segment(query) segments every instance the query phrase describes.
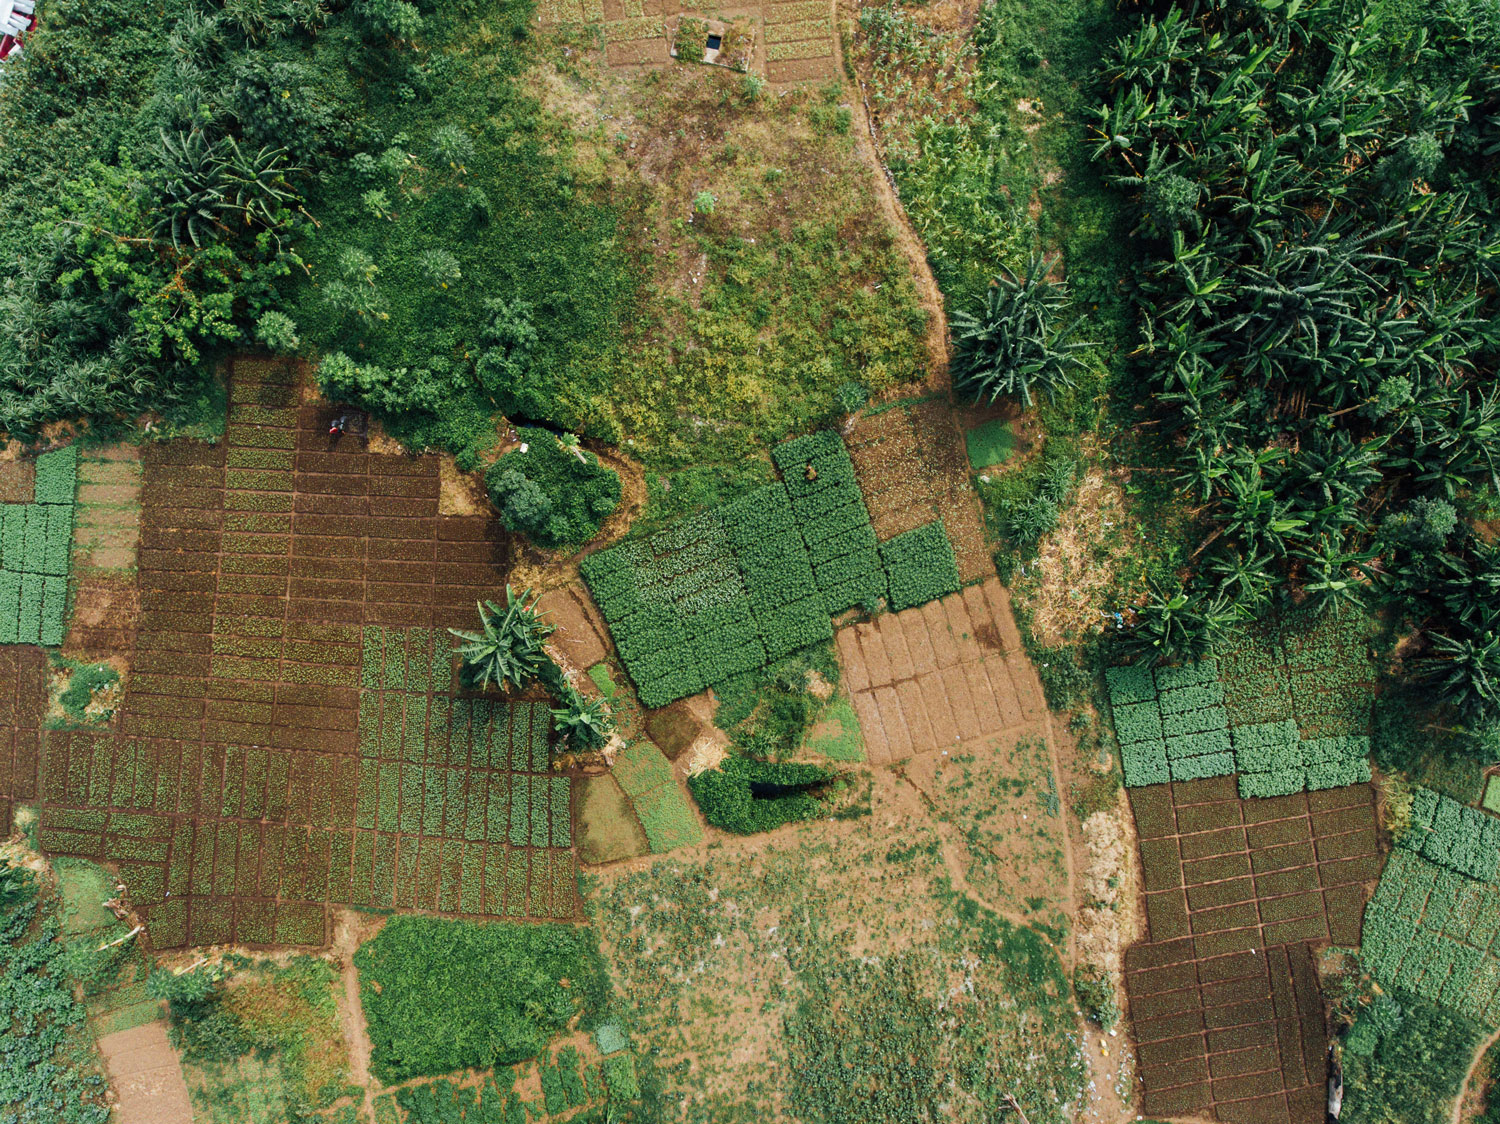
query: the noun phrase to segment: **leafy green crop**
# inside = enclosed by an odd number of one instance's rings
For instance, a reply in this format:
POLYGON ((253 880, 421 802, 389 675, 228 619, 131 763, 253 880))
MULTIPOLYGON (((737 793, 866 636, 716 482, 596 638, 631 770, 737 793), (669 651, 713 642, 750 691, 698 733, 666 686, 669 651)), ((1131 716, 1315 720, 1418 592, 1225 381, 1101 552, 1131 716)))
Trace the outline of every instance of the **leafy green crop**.
POLYGON ((602 1010, 607 984, 593 934, 589 929, 553 924, 472 923, 399 915, 354 955, 373 1047, 372 1069, 384 1081, 393 1082, 420 1075, 509 1064, 538 1055, 552 1035, 581 1011, 586 1027, 602 1010))
POLYGON ((73 986, 60 959, 66 951, 52 903, 40 900, 32 875, 6 863, 0 865, 0 1029, 0 1044, 7 1061, 0 1069, 0 1115, 19 1124, 104 1124, 110 1114, 103 1097, 108 1086, 95 1067, 84 1028, 85 1009, 74 997, 73 986))

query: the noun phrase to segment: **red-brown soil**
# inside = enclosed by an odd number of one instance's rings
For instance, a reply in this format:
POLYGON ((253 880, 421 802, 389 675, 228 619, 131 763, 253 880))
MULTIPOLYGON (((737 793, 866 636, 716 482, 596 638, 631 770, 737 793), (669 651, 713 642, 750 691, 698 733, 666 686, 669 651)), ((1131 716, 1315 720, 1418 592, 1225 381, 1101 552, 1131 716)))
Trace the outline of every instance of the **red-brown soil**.
POLYGON ((1046 710, 1034 672, 1027 661, 1011 615, 1008 594, 996 578, 972 587, 938 601, 839 629, 836 640, 846 687, 858 717, 870 761, 880 764, 938 750, 958 750, 996 735, 1038 725, 1045 732, 1046 710))
POLYGON ((1323 1118, 1326 1032, 1312 949, 1319 945, 1357 946, 1368 889, 1380 871, 1373 786, 1369 784, 1271 799, 1240 799, 1233 776, 1130 790, 1143 860, 1149 939, 1126 953, 1126 982, 1144 1089, 1143 1111, 1152 1116, 1194 1116, 1258 1124, 1313 1124, 1323 1118))
POLYGON ((858 420, 846 439, 878 539, 885 540, 941 517, 955 553, 961 579, 967 582, 994 575, 993 561, 986 541, 978 502, 969 479, 967 461, 946 400, 929 399, 907 407, 896 407, 858 420))

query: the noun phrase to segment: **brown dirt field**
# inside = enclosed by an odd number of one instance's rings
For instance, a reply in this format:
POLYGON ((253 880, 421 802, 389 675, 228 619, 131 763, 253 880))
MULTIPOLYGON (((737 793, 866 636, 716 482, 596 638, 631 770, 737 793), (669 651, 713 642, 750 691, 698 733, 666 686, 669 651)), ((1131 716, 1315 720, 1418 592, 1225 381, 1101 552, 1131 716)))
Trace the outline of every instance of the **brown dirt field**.
POLYGON ((1009 609, 1009 598, 997 578, 928 605, 841 628, 835 636, 846 688, 858 717, 871 763, 882 764, 915 755, 942 751, 959 752, 998 733, 1034 729, 1045 733, 1047 717, 1034 671, 1027 662, 1009 609))
POLYGON ((475 472, 464 472, 458 469, 452 455, 439 453, 439 465, 441 486, 438 511, 439 515, 488 516, 490 512, 488 497, 485 491, 482 474, 475 472))
POLYGON ((168 1040, 165 1022, 158 1020, 127 1030, 105 1035, 97 1041, 109 1078, 117 1097, 112 1118, 123 1124, 192 1124, 194 1117, 178 1056, 168 1040))
POLYGON ((1100 609, 1107 594, 1116 587, 1115 575, 1122 561, 1137 549, 1133 525, 1126 513, 1123 491, 1119 483, 1096 466, 1088 468, 1079 484, 1076 497, 1062 512, 1057 529, 1041 540, 1035 569, 1028 567, 1031 576, 1021 580, 1027 607, 1033 612, 1033 627, 1042 643, 1052 647, 1097 633, 1104 627, 1100 609))
POLYGON ((340 1026, 348 1050, 350 1082, 364 1090, 363 1114, 369 1119, 374 1119, 373 1100, 380 1090, 370 1068, 372 1049, 359 991, 358 973, 353 964, 353 957, 359 946, 375 937, 383 927, 385 919, 347 910, 337 910, 333 917, 333 941, 331 952, 340 974, 342 986, 336 998, 340 1026))
POLYGON ((31 461, 0 461, 0 502, 11 503, 31 503, 34 497, 35 479, 35 463, 31 461))
POLYGON ((1228 1122, 1252 1118, 1312 1124, 1321 1119, 1326 1038, 1323 1003, 1309 949, 1319 944, 1358 946, 1363 909, 1381 867, 1372 784, 1261 800, 1241 800, 1232 776, 1203 781, 1128 790, 1140 836, 1149 941, 1132 946, 1126 954, 1126 980, 1145 1093, 1142 1109, 1153 1116, 1204 1115, 1228 1122))
POLYGON ((859 417, 845 437, 877 536, 883 540, 942 517, 963 581, 976 581, 995 574, 977 497, 970 481, 967 461, 951 407, 939 398, 859 417))

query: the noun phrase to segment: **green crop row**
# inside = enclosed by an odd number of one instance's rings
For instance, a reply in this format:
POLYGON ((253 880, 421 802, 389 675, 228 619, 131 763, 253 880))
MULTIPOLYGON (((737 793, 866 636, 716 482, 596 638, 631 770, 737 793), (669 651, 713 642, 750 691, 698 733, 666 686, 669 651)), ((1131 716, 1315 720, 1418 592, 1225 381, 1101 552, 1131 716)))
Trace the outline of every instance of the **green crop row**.
POLYGON ((1496 882, 1500 871, 1500 820, 1429 789, 1418 787, 1414 793, 1411 827, 1397 840, 1400 847, 1420 854, 1430 861, 1472 878, 1487 882, 1496 882))
POLYGON ((0 566, 16 572, 65 576, 68 571, 71 550, 73 509, 70 505, 0 504, 0 566))
POLYGON ((1296 722, 1289 720, 1282 721, 1238 726, 1232 732, 1237 766, 1240 772, 1239 789, 1242 797, 1262 797, 1286 795, 1297 792, 1339 787, 1368 781, 1371 776, 1368 760, 1369 744, 1367 737, 1339 737, 1299 740, 1296 722))
POLYGON ((1392 851, 1364 919, 1361 960, 1374 977, 1387 989, 1401 988, 1459 1011, 1492 1026, 1500 1023, 1500 905, 1490 886, 1441 867, 1406 849, 1392 851))
POLYGON ((897 611, 934 600, 959 590, 961 582, 954 553, 943 523, 941 519, 896 536, 881 545, 880 550, 889 581, 891 607, 897 611))
POLYGON ((66 630, 67 592, 67 578, 62 576, 45 576, 38 574, 23 574, 6 569, 0 571, 0 644, 40 644, 48 646, 61 646, 66 630))
POLYGON ((75 501, 75 493, 78 451, 75 445, 39 456, 36 462, 34 493, 34 501, 39 504, 58 505, 72 505, 75 501))
POLYGON ((772 454, 784 477, 719 508, 684 519, 644 541, 630 541, 585 558, 580 570, 605 618, 623 662, 645 707, 658 707, 833 635, 829 617, 854 606, 878 607, 887 597, 895 610, 919 604, 958 589, 957 566, 941 520, 878 545, 847 450, 837 433, 824 431, 783 443, 772 454))
POLYGON ((1159 739, 1123 746, 1121 750, 1122 765, 1126 786, 1141 787, 1170 781, 1171 777, 1164 744, 1159 739))
POLYGON ((1216 681, 1205 684, 1197 684, 1160 690, 1158 701, 1163 715, 1179 714, 1207 708, 1221 707, 1223 702, 1222 686, 1216 681))

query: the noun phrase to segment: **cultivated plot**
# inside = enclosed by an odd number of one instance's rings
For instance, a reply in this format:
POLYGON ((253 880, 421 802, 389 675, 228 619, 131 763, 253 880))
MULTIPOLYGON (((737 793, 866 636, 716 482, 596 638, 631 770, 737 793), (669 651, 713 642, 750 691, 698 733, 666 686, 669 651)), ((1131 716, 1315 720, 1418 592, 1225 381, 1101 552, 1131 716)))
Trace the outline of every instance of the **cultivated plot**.
POLYGON ((503 586, 508 547, 485 518, 439 517, 437 459, 373 454, 346 439, 330 446, 325 416, 302 404, 291 366, 238 363, 231 385, 230 425, 219 448, 177 442, 149 450, 145 463, 137 652, 116 731, 47 733, 41 766, 41 844, 46 851, 116 861, 157 947, 224 942, 320 945, 326 942, 328 906, 346 904, 481 916, 570 917, 577 913, 568 779, 546 772, 550 719, 545 703, 473 697, 458 688, 444 626, 471 622, 474 598, 503 586))
POLYGON ((1373 786, 1364 784, 1266 799, 1241 799, 1232 776, 1130 789, 1144 868, 1149 939, 1126 952, 1126 981, 1145 1090, 1145 1112, 1165 1116, 1200 1114, 1227 1121, 1320 1119, 1323 1075, 1322 1003, 1307 949, 1310 944, 1359 945, 1367 885, 1380 873, 1373 786))

